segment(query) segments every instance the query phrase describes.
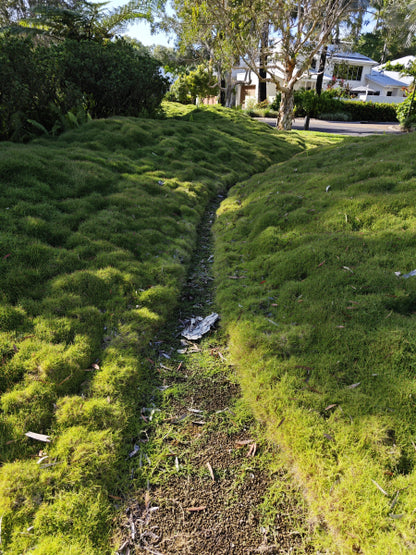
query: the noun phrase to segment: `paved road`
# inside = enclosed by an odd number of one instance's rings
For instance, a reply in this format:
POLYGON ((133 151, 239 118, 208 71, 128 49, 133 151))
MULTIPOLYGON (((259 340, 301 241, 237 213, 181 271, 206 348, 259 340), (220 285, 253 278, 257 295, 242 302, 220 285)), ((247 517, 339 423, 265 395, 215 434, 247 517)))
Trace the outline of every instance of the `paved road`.
MULTIPOLYGON (((385 123, 346 122, 340 121, 327 121, 314 119, 310 119, 310 130, 315 131, 348 135, 357 136, 365 136, 379 134, 401 134, 400 128, 398 123, 389 122, 385 123)), ((292 128, 298 130, 302 130, 304 125, 304 118, 295 118, 292 128)), ((276 118, 257 118, 258 120, 270 124, 268 125, 276 126, 276 118)))

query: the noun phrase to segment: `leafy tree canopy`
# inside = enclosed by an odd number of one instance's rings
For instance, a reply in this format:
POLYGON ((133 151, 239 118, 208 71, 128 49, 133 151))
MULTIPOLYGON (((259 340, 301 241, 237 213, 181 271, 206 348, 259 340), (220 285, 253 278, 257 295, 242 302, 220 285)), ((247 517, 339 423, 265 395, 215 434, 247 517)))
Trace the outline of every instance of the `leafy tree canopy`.
POLYGON ((38 33, 46 35, 54 39, 90 40, 101 41, 112 38, 123 32, 131 21, 138 18, 151 19, 153 11, 160 6, 159 0, 131 0, 125 4, 112 10, 107 9, 108 2, 94 3, 87 0, 74 0, 69 3, 63 2, 48 4, 41 3, 35 6, 31 13, 33 17, 20 21, 20 25, 24 26, 26 30, 31 29, 38 33))

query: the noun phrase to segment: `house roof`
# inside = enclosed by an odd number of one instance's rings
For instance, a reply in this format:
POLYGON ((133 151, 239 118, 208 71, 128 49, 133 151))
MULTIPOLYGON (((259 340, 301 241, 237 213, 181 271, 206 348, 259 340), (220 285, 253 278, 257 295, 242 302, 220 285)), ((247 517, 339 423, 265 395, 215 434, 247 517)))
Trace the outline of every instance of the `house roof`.
MULTIPOLYGON (((319 72, 316 70, 312 68, 309 68, 303 75, 302 77, 307 79, 316 80, 319 72)), ((323 81, 331 81, 332 77, 325 73, 324 73, 323 77, 323 81)))
POLYGON ((331 58, 346 61, 351 61, 365 63, 371 65, 377 65, 377 62, 366 56, 362 54, 355 52, 347 52, 335 51, 332 50, 330 54, 331 58))
POLYGON ((382 72, 374 72, 366 76, 366 79, 377 85, 381 87, 397 87, 401 88, 407 86, 406 82, 395 79, 386 74, 382 72))
POLYGON ((398 64, 406 66, 411 64, 412 63, 416 60, 416 57, 412 55, 410 55, 401 58, 390 61, 390 64, 394 65, 398 64))
MULTIPOLYGON (((396 80, 401 81, 406 85, 403 86, 410 86, 413 82, 413 77, 408 75, 404 75, 399 71, 388 70, 384 70, 384 74, 396 80)), ((416 56, 409 55, 398 59, 392 60, 389 62, 392 66, 396 65, 402 65, 406 67, 408 66, 416 60, 416 56)), ((374 69, 378 71, 383 71, 385 64, 382 64, 374 68, 374 69)))

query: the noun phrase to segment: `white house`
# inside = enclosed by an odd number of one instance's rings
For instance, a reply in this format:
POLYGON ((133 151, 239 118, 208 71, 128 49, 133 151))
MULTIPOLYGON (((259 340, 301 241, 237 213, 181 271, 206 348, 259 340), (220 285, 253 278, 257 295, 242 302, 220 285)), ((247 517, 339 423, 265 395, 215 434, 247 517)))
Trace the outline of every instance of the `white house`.
MULTIPOLYGON (((357 100, 381 102, 402 102, 405 96, 405 92, 410 83, 408 79, 401 77, 399 73, 384 71, 378 63, 365 55, 353 52, 342 52, 330 47, 324 72, 323 81, 323 91, 330 85, 336 86, 342 84, 357 94, 357 100)), ((258 97, 258 89, 259 79, 253 72, 249 72, 243 67, 233 69, 233 77, 238 84, 236 88, 236 105, 247 106, 251 97, 255 103, 258 97)), ((295 85, 295 89, 315 89, 319 63, 318 55, 309 69, 295 85)), ((272 83, 267 83, 266 92, 269 101, 273 100, 276 95, 276 86, 272 83)), ((276 68, 274 73, 279 80, 283 81, 283 74, 276 68)))
MULTIPOLYGON (((405 98, 407 90, 413 83, 413 77, 405 75, 402 75, 400 71, 386 70, 384 65, 378 65, 368 77, 369 85, 377 90, 380 90, 380 97, 389 97, 382 101, 393 102, 402 102, 404 96, 405 98)), ((407 56, 402 58, 397 59, 390 62, 390 66, 399 65, 407 67, 411 65, 416 60, 416 56, 407 56)))

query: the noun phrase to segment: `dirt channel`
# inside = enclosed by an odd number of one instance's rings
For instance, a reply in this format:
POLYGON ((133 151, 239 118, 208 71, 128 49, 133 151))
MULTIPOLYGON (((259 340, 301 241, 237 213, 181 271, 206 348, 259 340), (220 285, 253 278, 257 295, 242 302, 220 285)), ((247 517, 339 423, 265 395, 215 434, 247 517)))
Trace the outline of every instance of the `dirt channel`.
POLYGON ((305 512, 298 493, 291 484, 288 476, 282 469, 271 471, 270 461, 278 454, 278 447, 269 445, 262 437, 258 427, 242 409, 238 400, 240 393, 233 369, 227 359, 227 346, 220 329, 209 332, 200 342, 186 341, 180 337, 180 330, 196 315, 205 316, 213 311, 212 245, 211 228, 215 213, 215 204, 209 210, 199 232, 199 241, 175 323, 165 328, 151 346, 149 357, 155 364, 155 370, 160 379, 154 423, 150 428, 149 464, 143 469, 140 461, 141 472, 147 472, 146 485, 132 496, 121 518, 118 555, 144 554, 165 555, 175 554, 208 555, 270 553, 313 553, 308 540, 305 512), (279 482, 279 495, 273 497, 270 493, 279 482))

